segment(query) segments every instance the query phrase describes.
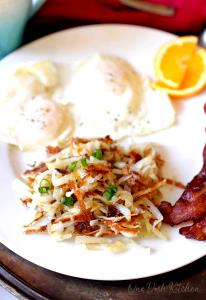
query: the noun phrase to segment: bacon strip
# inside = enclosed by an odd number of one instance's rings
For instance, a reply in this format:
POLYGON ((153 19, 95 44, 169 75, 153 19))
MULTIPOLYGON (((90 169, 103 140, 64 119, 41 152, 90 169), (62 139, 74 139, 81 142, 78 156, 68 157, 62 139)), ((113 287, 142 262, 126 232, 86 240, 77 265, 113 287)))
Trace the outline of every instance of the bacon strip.
POLYGON ((164 222, 173 225, 179 224, 183 222, 191 220, 195 221, 198 220, 206 215, 206 145, 205 145, 203 153, 204 162, 201 171, 193 179, 190 183, 188 183, 185 190, 179 199, 174 206, 167 202, 162 202, 159 208, 162 213, 164 217, 164 222))
POLYGON ((179 232, 183 235, 187 237, 185 238, 200 240, 198 241, 202 241, 206 240, 206 217, 205 217, 199 221, 196 222, 191 226, 182 227, 179 232))
POLYGON ((202 241, 206 240, 206 144, 203 151, 203 166, 199 173, 194 177, 190 183, 188 183, 185 190, 179 199, 174 206, 167 202, 162 202, 159 208, 162 213, 164 217, 164 222, 173 225, 179 224, 186 221, 194 221, 193 225, 180 228, 179 232, 187 238, 194 239, 202 241))

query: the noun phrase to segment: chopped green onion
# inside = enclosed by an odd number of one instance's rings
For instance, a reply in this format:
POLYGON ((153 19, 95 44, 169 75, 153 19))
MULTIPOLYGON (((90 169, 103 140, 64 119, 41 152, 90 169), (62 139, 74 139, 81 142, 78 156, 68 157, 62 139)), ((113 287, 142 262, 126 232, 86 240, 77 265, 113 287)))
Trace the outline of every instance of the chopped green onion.
POLYGON ((62 196, 61 202, 63 205, 68 206, 73 206, 74 202, 74 200, 72 196, 68 197, 64 196, 63 198, 62 196))
POLYGON ((77 165, 77 162, 79 161, 75 161, 71 162, 71 163, 69 167, 69 171, 72 172, 74 171, 77 165))
POLYGON ((92 155, 94 157, 99 160, 102 160, 103 156, 102 150, 101 149, 97 149, 92 155))
POLYGON ((87 158, 83 158, 82 160, 81 158, 81 163, 84 168, 86 168, 88 165, 87 158))
POLYGON ((48 194, 49 190, 51 189, 51 185, 50 181, 44 178, 40 181, 39 189, 38 187, 38 192, 41 194, 48 194))
POLYGON ((106 191, 103 193, 103 197, 107 200, 111 200, 112 196, 111 198, 111 193, 109 191, 106 191))
POLYGON ((113 185, 109 185, 103 194, 103 196, 106 200, 110 201, 108 200, 112 200, 110 199, 115 195, 117 191, 117 187, 116 187, 113 185))
POLYGON ((38 190, 40 194, 48 194, 48 193, 50 189, 50 188, 46 186, 41 186, 43 187, 39 187, 38 190))

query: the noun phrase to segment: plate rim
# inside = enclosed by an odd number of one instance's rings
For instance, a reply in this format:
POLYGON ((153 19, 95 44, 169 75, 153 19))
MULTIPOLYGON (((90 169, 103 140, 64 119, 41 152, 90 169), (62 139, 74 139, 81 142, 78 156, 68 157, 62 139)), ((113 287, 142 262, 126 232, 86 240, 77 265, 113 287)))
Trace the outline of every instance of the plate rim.
POLYGON ((157 32, 169 35, 172 37, 176 37, 179 35, 170 32, 155 28, 144 26, 132 24, 116 23, 100 23, 102 24, 97 23, 97 24, 80 25, 74 27, 61 30, 51 33, 48 34, 32 41, 21 46, 17 48, 13 51, 8 54, 0 60, 0 65, 3 63, 12 56, 14 55, 23 49, 41 41, 48 38, 68 32, 76 31, 81 30, 85 30, 89 28, 102 27, 120 27, 137 28, 150 31, 157 32))

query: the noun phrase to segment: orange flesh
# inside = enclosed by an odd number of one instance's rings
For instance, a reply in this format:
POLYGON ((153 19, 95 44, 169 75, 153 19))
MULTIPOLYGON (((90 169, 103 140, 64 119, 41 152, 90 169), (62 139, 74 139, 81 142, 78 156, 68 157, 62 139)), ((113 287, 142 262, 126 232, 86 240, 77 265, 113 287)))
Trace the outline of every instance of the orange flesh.
POLYGON ((180 86, 180 90, 181 89, 189 88, 195 86, 198 82, 203 71, 204 71, 205 67, 201 56, 197 52, 193 55, 187 70, 180 86))
POLYGON ((195 50, 196 46, 197 45, 190 42, 187 43, 182 44, 184 45, 175 45, 169 48, 163 57, 160 67, 161 68, 165 78, 170 80, 178 84, 178 86, 180 85, 182 81, 188 66, 189 60, 190 62, 191 57, 195 50))
POLYGON ((206 85, 206 51, 202 48, 198 48, 196 52, 193 54, 186 70, 180 86, 180 87, 176 89, 170 87, 164 83, 160 81, 157 82, 152 84, 152 87, 160 90, 175 98, 181 98, 194 95, 201 91, 206 85))

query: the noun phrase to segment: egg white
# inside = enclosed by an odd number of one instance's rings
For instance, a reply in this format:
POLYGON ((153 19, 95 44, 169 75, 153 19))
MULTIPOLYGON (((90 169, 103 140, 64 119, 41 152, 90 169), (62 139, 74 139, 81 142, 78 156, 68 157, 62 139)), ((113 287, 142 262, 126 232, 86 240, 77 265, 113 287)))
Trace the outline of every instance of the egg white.
POLYGON ((48 61, 44 61, 17 69, 14 73, 10 74, 6 79, 0 94, 0 140, 4 142, 16 145, 23 150, 31 150, 47 144, 56 138, 67 128, 71 126, 69 117, 68 108, 61 105, 54 100, 52 96, 55 89, 59 84, 59 75, 54 65, 48 61))
POLYGON ((114 138, 119 138, 125 136, 147 135, 171 126, 175 121, 175 113, 170 100, 166 94, 152 90, 150 87, 148 78, 141 75, 126 61, 121 58, 107 55, 96 55, 89 59, 79 64, 74 73, 71 81, 66 88, 65 99, 70 104, 72 113, 75 121, 75 130, 74 134, 78 136, 85 136, 89 137, 102 136, 109 134, 114 138))
POLYGON ((161 92, 152 90, 149 84, 149 80, 138 73, 128 62, 121 58, 107 55, 96 55, 87 60, 82 62, 75 68, 70 66, 70 79, 64 78, 65 86, 61 88, 60 75, 55 65, 48 61, 43 61, 27 65, 18 69, 6 79, 0 92, 0 141, 16 145, 23 150, 32 150, 47 145, 66 132, 81 137, 96 137, 109 135, 113 138, 121 138, 125 136, 136 136, 147 135, 171 126, 175 121, 175 112, 168 96, 161 92))

